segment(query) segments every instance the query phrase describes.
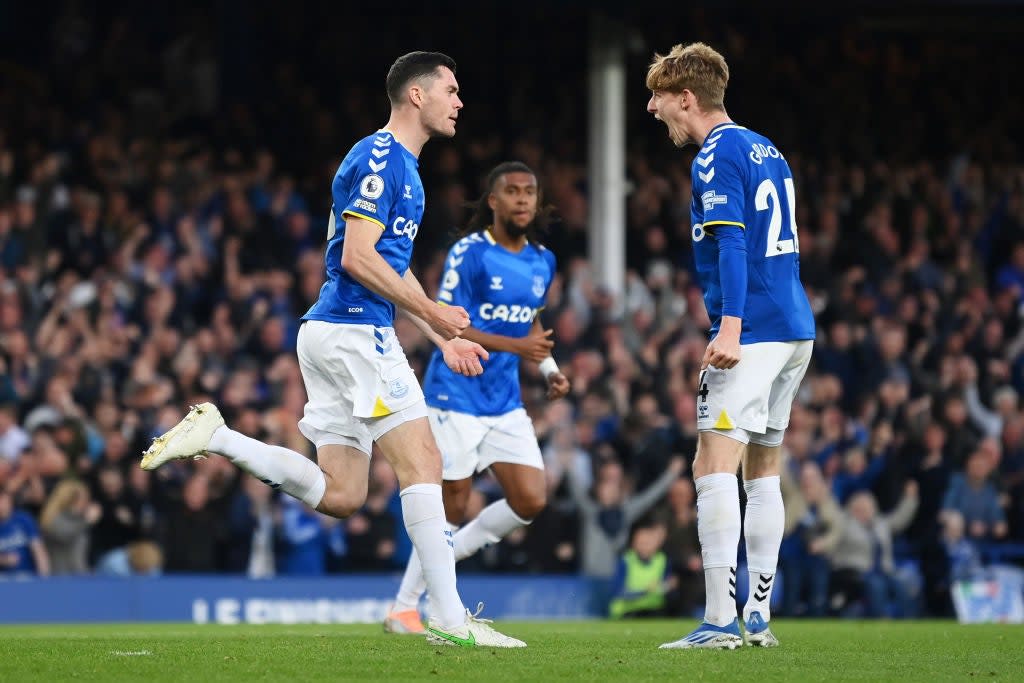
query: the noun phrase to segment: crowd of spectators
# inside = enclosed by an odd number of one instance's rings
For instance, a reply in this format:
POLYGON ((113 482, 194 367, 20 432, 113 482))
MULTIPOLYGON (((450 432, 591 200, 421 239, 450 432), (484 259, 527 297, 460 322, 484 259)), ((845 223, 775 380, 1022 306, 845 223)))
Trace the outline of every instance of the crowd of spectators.
MULTIPOLYGON (((347 521, 331 519, 274 492, 217 456, 145 472, 136 465, 141 451, 197 401, 215 400, 235 430, 314 455, 296 427, 306 397, 293 348, 299 320, 322 284, 329 178, 350 144, 385 121, 382 71, 391 55, 336 93, 309 87, 298 64, 284 59, 250 99, 228 91, 209 31, 181 29, 150 55, 128 21, 99 25, 68 3, 56 17, 46 58, 30 67, 1 66, 9 86, 0 94, 0 573, 234 572, 256 576, 397 570, 408 556, 393 472, 375 458, 366 507, 347 521)), ((783 612, 904 615, 947 611, 952 558, 967 542, 981 560, 1011 558, 1024 533, 1024 208, 1024 167, 1008 133, 1021 103, 989 109, 1009 81, 1008 67, 989 64, 987 41, 954 43, 917 36, 896 41, 847 27, 806 42, 765 41, 709 22, 698 11, 686 33, 721 46, 736 76, 727 103, 734 118, 770 135, 787 156, 795 177, 802 275, 819 323, 814 361, 798 396, 785 442, 787 530, 781 561, 783 612), (952 81, 989 95, 953 96, 952 81)), ((416 268, 427 288, 437 287, 447 239, 488 167, 511 157, 535 167, 559 218, 547 240, 560 262, 543 320, 555 330, 555 357, 574 385, 568 399, 548 405, 535 368, 524 368, 524 400, 535 422, 547 465, 549 506, 533 525, 467 561, 462 571, 577 572, 609 580, 630 538, 630 525, 646 513, 663 523, 667 562, 676 576, 673 610, 691 612, 703 599, 692 484, 685 477, 695 449, 695 384, 709 324, 689 255, 689 152, 672 150, 661 126, 630 115, 627 288, 613 293, 600 286, 586 261, 587 194, 581 82, 567 123, 564 92, 503 128, 468 123, 453 143, 430 143, 420 168, 428 191, 427 212, 417 243, 416 268)), ((415 368, 421 371, 431 349, 406 320, 396 330, 415 368)), ((484 475, 468 512, 500 493, 484 475)), ((516 74, 510 92, 530 93, 531 70, 516 74)), ((661 50, 681 39, 662 28, 661 50)), ((469 120, 476 94, 464 87, 469 120)))

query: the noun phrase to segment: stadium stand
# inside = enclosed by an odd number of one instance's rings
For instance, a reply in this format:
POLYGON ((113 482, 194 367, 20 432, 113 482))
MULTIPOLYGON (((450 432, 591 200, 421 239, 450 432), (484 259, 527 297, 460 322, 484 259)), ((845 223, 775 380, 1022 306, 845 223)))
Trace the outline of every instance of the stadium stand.
MULTIPOLYGON (((35 519, 55 572, 317 574, 401 568, 409 554, 392 473, 375 467, 368 508, 343 523, 280 500, 217 457, 143 473, 136 464, 149 439, 174 425, 189 404, 214 397, 236 430, 313 455, 295 425, 306 399, 294 352, 297 321, 321 286, 329 178, 350 144, 385 121, 382 70, 409 36, 387 36, 368 56, 334 55, 316 14, 256 12, 221 33, 197 16, 135 10, 85 16, 76 3, 62 3, 49 32, 19 37, 0 29, 17 58, 1 64, 0 123, 0 485, 13 496, 13 508, 35 519), (256 48, 278 21, 273 53, 287 58, 272 61, 256 48)), ((910 490, 918 502, 908 527, 893 543, 894 565, 918 591, 915 613, 947 614, 950 564, 945 524, 956 511, 985 561, 1020 562, 1024 557, 1024 172, 1018 137, 1022 100, 1010 93, 1011 65, 989 59, 1000 36, 978 22, 952 40, 919 27, 816 20, 813 38, 796 40, 793 27, 761 25, 762 15, 725 24, 696 9, 685 23, 650 28, 650 45, 670 45, 684 35, 722 46, 736 75, 726 105, 735 120, 768 131, 787 155, 797 181, 802 274, 818 319, 819 341, 784 444, 794 478, 815 467, 840 507, 869 497, 881 516, 903 509, 910 490), (977 98, 955 88, 970 81, 977 98)), ((523 36, 522 53, 498 59, 483 30, 447 47, 459 61, 466 117, 454 142, 431 146, 422 165, 429 206, 415 257, 421 280, 436 287, 448 235, 467 216, 462 205, 479 194, 481 172, 510 157, 535 167, 560 218, 547 239, 561 266, 543 319, 555 329, 555 356, 574 383, 569 399, 548 406, 536 371, 526 369, 525 398, 547 458, 551 504, 532 527, 466 562, 466 572, 576 573, 587 554, 580 535, 602 533, 599 513, 582 519, 570 493, 569 476, 585 492, 608 461, 622 466, 620 501, 655 484, 674 456, 693 459, 696 377, 708 325, 689 253, 689 153, 672 150, 643 114, 642 68, 651 50, 631 54, 627 288, 616 297, 596 283, 587 264, 585 130, 583 84, 583 37, 531 41, 523 36), (567 64, 556 83, 544 65, 567 64), (497 99, 497 83, 514 97, 497 99)), ((687 538, 693 490, 659 506, 672 538, 687 538)), ((399 337, 419 371, 430 351, 411 325, 399 324, 399 337)), ((39 569, 12 548, 0 554, 0 575, 39 569)), ((811 538, 787 539, 794 553, 823 553, 811 538)), ((684 588, 700 574, 689 565, 678 568, 684 588)), ((795 599, 783 602, 797 615, 817 608, 795 599)), ((483 476, 477 506, 497 491, 483 476)), ((12 512, 0 521, 0 546, 11 527, 12 512)), ((692 598, 668 601, 692 611, 692 598)))

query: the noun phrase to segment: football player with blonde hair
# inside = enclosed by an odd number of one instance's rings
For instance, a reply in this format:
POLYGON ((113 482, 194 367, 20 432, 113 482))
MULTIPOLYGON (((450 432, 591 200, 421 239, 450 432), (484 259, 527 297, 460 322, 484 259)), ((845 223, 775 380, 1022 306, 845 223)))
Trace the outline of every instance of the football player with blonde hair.
POLYGON ((667 55, 656 55, 647 72, 646 84, 651 93, 646 110, 666 125, 670 139, 678 148, 691 144, 700 147, 692 165, 691 235, 696 266, 712 326, 698 381, 697 402, 699 439, 693 471, 697 493, 698 527, 705 573, 707 598, 704 622, 694 632, 662 648, 736 648, 745 642, 739 628, 735 595, 737 559, 741 520, 736 472, 741 463, 747 502, 743 524, 750 585, 743 616, 747 644, 768 647, 779 644, 769 627, 769 606, 783 530, 784 512, 779 480, 780 449, 793 400, 810 361, 816 324, 799 276, 799 248, 794 177, 783 155, 769 139, 731 121, 723 104, 730 71, 723 56, 704 43, 674 46, 667 55))

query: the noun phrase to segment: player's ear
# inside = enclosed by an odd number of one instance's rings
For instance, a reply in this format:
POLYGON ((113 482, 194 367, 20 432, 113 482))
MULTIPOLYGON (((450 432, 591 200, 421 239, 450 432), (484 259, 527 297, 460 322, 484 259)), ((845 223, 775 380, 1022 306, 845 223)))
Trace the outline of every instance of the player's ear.
POLYGON ((422 106, 424 97, 424 93, 422 87, 418 84, 413 84, 408 88, 407 95, 412 105, 418 108, 422 106))
POLYGON ((493 212, 496 206, 497 202, 495 194, 492 192, 487 195, 487 202, 488 206, 491 210, 493 212))

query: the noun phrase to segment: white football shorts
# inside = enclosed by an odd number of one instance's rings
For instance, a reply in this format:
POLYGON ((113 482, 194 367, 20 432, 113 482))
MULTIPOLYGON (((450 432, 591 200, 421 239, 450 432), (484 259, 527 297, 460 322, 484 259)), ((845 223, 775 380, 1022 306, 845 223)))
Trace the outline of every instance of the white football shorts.
POLYGON ((781 444, 782 432, 788 427, 792 403, 810 363, 813 347, 813 339, 789 342, 764 342, 742 345, 740 361, 735 367, 725 370, 708 367, 701 375, 698 383, 697 406, 697 423, 699 431, 715 431, 744 443, 752 442, 769 446, 781 444))
POLYGON ((427 415, 422 390, 392 327, 335 323, 312 320, 301 324, 297 340, 297 354, 307 394, 304 416, 298 425, 301 432, 318 447, 329 444, 352 445, 370 455, 373 442, 398 425, 427 415))
POLYGON ((531 419, 522 407, 497 416, 480 416, 428 406, 428 420, 442 456, 444 480, 455 481, 468 478, 497 462, 521 465, 543 469, 543 460, 531 419))

